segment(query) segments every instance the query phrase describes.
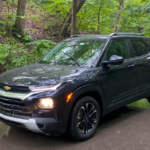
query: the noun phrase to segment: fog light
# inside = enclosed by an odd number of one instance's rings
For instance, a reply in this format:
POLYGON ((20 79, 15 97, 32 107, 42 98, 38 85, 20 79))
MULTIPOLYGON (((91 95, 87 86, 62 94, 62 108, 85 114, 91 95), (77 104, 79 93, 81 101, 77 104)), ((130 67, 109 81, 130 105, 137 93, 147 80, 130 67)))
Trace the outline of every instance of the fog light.
POLYGON ((52 99, 50 98, 42 98, 44 99, 40 99, 38 107, 39 106, 40 108, 47 109, 53 109, 54 108, 54 104, 52 99))

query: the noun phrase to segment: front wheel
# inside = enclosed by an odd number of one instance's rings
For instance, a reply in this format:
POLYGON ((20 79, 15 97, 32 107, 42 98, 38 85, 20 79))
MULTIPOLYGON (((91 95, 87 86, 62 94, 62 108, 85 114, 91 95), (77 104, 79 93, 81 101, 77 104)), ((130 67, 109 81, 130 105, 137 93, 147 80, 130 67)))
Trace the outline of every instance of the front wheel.
POLYGON ((92 137, 94 133, 95 132, 100 120, 100 110, 99 105, 95 99, 89 96, 84 96, 86 97, 81 98, 75 105, 73 109, 71 117, 70 126, 71 133, 75 139, 76 138, 78 140, 83 141, 88 139, 92 137))

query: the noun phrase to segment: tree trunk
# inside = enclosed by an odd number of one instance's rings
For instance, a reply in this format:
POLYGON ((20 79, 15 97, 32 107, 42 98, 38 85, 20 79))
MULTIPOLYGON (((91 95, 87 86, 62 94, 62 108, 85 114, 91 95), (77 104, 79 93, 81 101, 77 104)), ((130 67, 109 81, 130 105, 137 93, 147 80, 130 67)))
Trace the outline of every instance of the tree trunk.
MULTIPOLYGON (((61 35, 63 38, 68 28, 70 23, 71 23, 72 11, 70 11, 70 12, 66 18, 61 29, 59 33, 59 39, 61 39, 61 35)), ((76 12, 77 14, 82 7, 86 0, 78 0, 77 5, 77 10, 76 12)), ((72 10, 72 9, 71 8, 71 10, 72 10)))
POLYGON ((15 0, 12 0, 12 14, 11 18, 12 16, 11 21, 10 33, 10 37, 12 34, 12 29, 14 18, 13 13, 14 1, 15 0))
POLYGON ((73 0, 72 5, 72 20, 71 31, 71 35, 75 35, 76 33, 76 18, 77 4, 77 0, 73 0))
POLYGON ((118 32, 119 28, 117 25, 117 22, 118 24, 121 18, 121 13, 124 8, 124 4, 125 0, 120 0, 120 7, 116 16, 114 24, 113 23, 114 32, 118 32))
POLYGON ((25 6, 26 0, 18 0, 17 14, 16 23, 15 21, 15 26, 17 30, 18 33, 22 35, 23 35, 23 25, 25 10, 25 6))
POLYGON ((102 1, 104 0, 101 0, 99 9, 98 16, 98 32, 100 29, 100 17, 102 5, 102 1))

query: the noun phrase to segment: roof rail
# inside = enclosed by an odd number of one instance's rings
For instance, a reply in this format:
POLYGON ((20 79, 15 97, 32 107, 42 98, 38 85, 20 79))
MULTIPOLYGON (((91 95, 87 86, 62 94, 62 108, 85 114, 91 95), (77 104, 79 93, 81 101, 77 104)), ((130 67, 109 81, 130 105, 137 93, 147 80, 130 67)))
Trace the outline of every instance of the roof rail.
POLYGON ((77 35, 72 35, 70 38, 76 37, 85 36, 85 34, 81 34, 77 35))
POLYGON ((69 37, 71 38, 80 36, 78 35, 73 35, 71 36, 69 37))
POLYGON ((78 34, 77 35, 73 35, 69 38, 79 37, 86 36, 92 36, 96 34, 78 34))
POLYGON ((112 36, 117 36, 122 35, 126 35, 139 36, 145 36, 141 33, 113 33, 109 35, 112 36))

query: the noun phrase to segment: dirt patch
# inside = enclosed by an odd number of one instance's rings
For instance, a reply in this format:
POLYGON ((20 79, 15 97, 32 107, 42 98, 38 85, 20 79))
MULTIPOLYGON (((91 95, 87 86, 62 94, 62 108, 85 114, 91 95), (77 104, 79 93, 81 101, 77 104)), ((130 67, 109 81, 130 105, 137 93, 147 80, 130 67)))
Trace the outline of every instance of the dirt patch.
MULTIPOLYGON (((27 5, 26 13, 25 15, 26 19, 24 21, 24 26, 23 24, 24 29, 28 30, 30 35, 32 36, 33 41, 39 40, 42 39, 49 39, 55 42, 58 42, 58 38, 54 35, 53 37, 54 32, 47 29, 45 31, 44 25, 41 24, 45 24, 52 18, 45 19, 44 16, 46 13, 44 11, 40 11, 36 8, 32 6, 27 5)), ((6 22, 4 21, 9 20, 13 19, 11 18, 6 17, 9 13, 11 16, 12 12, 12 7, 13 9, 13 14, 15 17, 17 8, 15 6, 9 5, 8 7, 7 3, 2 0, 0 0, 0 21, 6 22)), ((2 39, 0 39, 0 42, 3 43, 4 43, 4 40, 2 39)), ((56 22, 57 25, 57 19, 52 17, 56 22)))

